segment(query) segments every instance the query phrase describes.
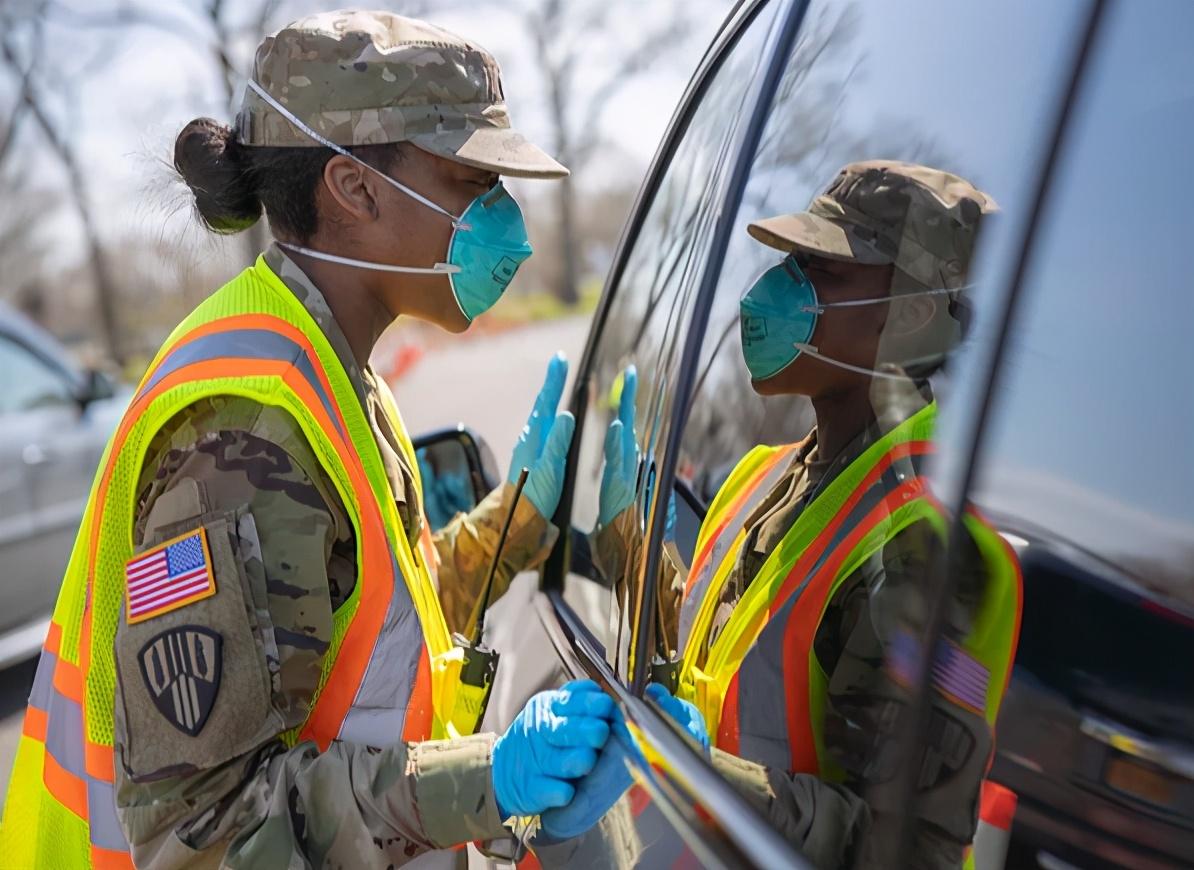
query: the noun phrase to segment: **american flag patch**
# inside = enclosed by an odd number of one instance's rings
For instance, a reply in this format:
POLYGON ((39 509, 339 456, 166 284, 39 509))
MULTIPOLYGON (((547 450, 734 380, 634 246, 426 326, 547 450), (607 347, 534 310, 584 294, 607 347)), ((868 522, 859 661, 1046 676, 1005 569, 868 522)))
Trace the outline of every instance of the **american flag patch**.
POLYGON ((127 622, 132 624, 160 615, 213 595, 216 590, 205 529, 200 527, 137 556, 126 564, 127 622))
MULTIPOLYGON (((932 669, 934 687, 953 702, 980 715, 985 714, 987 690, 989 681, 989 669, 953 641, 942 639, 939 645, 932 669)), ((915 681, 920 663, 920 645, 914 636, 906 632, 901 632, 894 637, 888 653, 888 667, 895 681, 908 688, 915 681)))
POLYGON ((989 673, 988 669, 954 642, 943 639, 933 664, 933 679, 935 687, 949 698, 981 715, 985 712, 989 673))

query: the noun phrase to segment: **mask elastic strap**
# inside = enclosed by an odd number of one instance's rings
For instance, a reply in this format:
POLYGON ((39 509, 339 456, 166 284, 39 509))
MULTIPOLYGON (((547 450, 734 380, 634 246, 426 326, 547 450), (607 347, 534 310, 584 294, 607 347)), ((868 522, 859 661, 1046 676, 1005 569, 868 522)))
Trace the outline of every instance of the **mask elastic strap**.
POLYGON ((470 228, 458 217, 354 155, 349 151, 325 138, 302 121, 262 88, 257 82, 250 78, 247 82, 248 87, 299 130, 318 143, 353 161, 376 174, 390 184, 418 202, 450 219, 455 227, 461 229, 470 228))
POLYGON ((384 264, 353 259, 279 241, 277 245, 313 258, 339 264, 374 270, 402 273, 421 274, 444 274, 451 275, 461 271, 461 267, 444 263, 438 263, 433 267, 410 267, 384 264))
POLYGON ((821 313, 827 309, 838 308, 856 307, 877 304, 885 304, 894 302, 900 299, 921 296, 954 294, 969 291, 973 285, 969 285, 952 289, 943 288, 903 293, 881 298, 852 300, 830 303, 819 303, 813 306, 802 306, 800 310, 806 313, 821 313))
POLYGON ((908 376, 904 374, 889 373, 852 365, 821 354, 817 350, 813 345, 797 341, 793 346, 800 352, 834 366, 857 373, 869 376, 897 380, 907 380, 908 376))

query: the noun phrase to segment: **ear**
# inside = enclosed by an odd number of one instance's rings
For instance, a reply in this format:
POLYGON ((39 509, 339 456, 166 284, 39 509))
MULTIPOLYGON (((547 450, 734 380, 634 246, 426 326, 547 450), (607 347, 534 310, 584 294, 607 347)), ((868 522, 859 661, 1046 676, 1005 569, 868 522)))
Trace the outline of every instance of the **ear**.
POLYGON ((323 181, 331 196, 353 222, 363 223, 375 220, 379 213, 377 201, 374 193, 372 172, 354 161, 338 153, 326 162, 323 172, 323 181))
POLYGON ((918 332, 931 322, 936 312, 938 299, 932 296, 910 296, 906 297, 897 297, 892 303, 893 309, 887 327, 894 335, 909 335, 918 332))

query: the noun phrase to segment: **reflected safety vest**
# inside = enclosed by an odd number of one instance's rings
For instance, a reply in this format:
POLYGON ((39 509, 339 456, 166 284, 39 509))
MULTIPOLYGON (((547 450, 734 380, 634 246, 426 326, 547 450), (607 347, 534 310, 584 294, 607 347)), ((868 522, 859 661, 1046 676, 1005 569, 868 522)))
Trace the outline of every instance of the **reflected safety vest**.
MULTIPOLYGON (((803 444, 755 447, 740 461, 715 498, 703 522, 681 607, 679 696, 696 704, 705 718, 712 744, 726 752, 776 769, 816 775, 823 780, 841 781, 846 775, 826 754, 822 733, 829 678, 817 658, 812 644, 826 609, 844 580, 905 529, 919 521, 928 522, 944 539, 948 524, 920 472, 929 453, 937 406, 932 402, 874 443, 816 494, 759 569, 712 644, 708 640, 721 592, 739 558, 747 535, 746 520, 783 476, 803 444)), ((973 511, 964 517, 964 526, 976 544, 987 572, 987 583, 970 632, 959 644, 960 652, 986 670, 983 690, 967 683, 965 697, 953 698, 983 716, 993 729, 1018 640, 1022 593, 1018 560, 1008 543, 973 511)), ((644 807, 638 826, 657 846, 648 851, 649 864, 663 866, 677 859, 684 849, 677 836, 658 835, 663 822, 653 807, 644 807)))
MULTIPOLYGON (((0 828, 0 864, 25 867, 132 867, 129 850, 117 818, 114 797, 114 640, 125 594, 125 564, 132 558, 136 488, 150 440, 178 412, 202 398, 235 395, 285 410, 296 420, 340 497, 356 533, 358 577, 353 592, 333 616, 333 635, 306 721, 281 737, 289 745, 311 739, 323 750, 335 739, 382 744, 468 734, 476 727, 479 702, 458 680, 464 651, 452 643, 433 582, 435 555, 426 520, 418 548, 412 548, 401 523, 376 440, 360 400, 327 337, 285 284, 260 259, 203 303, 173 332, 151 365, 103 456, 74 546, 37 669, 0 828)), ((421 492, 415 453, 390 394, 382 389, 385 409, 421 492)))

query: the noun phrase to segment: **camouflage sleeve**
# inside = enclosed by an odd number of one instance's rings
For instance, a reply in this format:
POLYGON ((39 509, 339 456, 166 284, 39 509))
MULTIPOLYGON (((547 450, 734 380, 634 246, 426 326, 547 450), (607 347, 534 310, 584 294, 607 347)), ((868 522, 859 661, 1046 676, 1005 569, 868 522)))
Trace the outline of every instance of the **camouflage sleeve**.
MULTIPOLYGON (((845 773, 847 784, 869 803, 876 835, 866 841, 864 866, 880 860, 901 817, 906 815, 894 773, 902 762, 896 728, 911 700, 907 674, 900 675, 900 638, 909 639, 922 627, 925 608, 923 584, 940 545, 939 538, 928 522, 918 522, 905 529, 843 583, 842 590, 831 602, 816 640, 818 660, 829 677, 824 729, 826 752, 845 773)), ((932 720, 923 746, 915 808, 915 867, 959 868, 976 825, 981 784, 993 744, 993 734, 982 712, 968 707, 944 691, 932 691, 932 720)), ((951 604, 946 637, 964 635, 986 575, 976 548, 966 553, 958 595, 951 604)))
POLYGON ((855 867, 854 856, 869 826, 870 814, 862 799, 845 787, 825 782, 811 774, 795 774, 773 769, 713 748, 712 759, 714 768, 790 843, 816 867, 855 867))
POLYGON ((351 589, 334 589, 330 574, 346 577, 336 546, 348 532, 343 510, 293 421, 283 413, 238 400, 214 400, 177 417, 150 448, 137 515, 136 544, 138 552, 202 528, 216 593, 132 623, 122 614, 116 640, 115 744, 118 812, 138 867, 200 866, 381 867, 403 864, 426 850, 472 839, 503 836, 490 781, 491 735, 457 741, 373 747, 339 741, 324 753, 308 742, 289 747, 281 736, 304 721, 329 647, 334 607, 351 589))
MULTIPOLYGON (((591 549, 595 566, 609 584, 617 601, 627 601, 628 584, 634 575, 633 568, 640 561, 644 540, 635 509, 626 509, 606 526, 597 528, 591 535, 591 549)), ((676 547, 670 544, 664 546, 657 587, 658 617, 657 629, 661 646, 673 652, 678 649, 678 629, 681 603, 688 569, 676 547)))
MULTIPOLYGON (((475 622, 483 588, 514 493, 514 488, 508 482, 494 490, 471 512, 457 514, 454 519, 432 537, 438 557, 438 581, 440 601, 449 630, 465 633, 475 622)), ((547 557, 559 533, 526 498, 520 498, 515 509, 490 596, 490 605, 504 594, 516 572, 535 569, 547 557)))

